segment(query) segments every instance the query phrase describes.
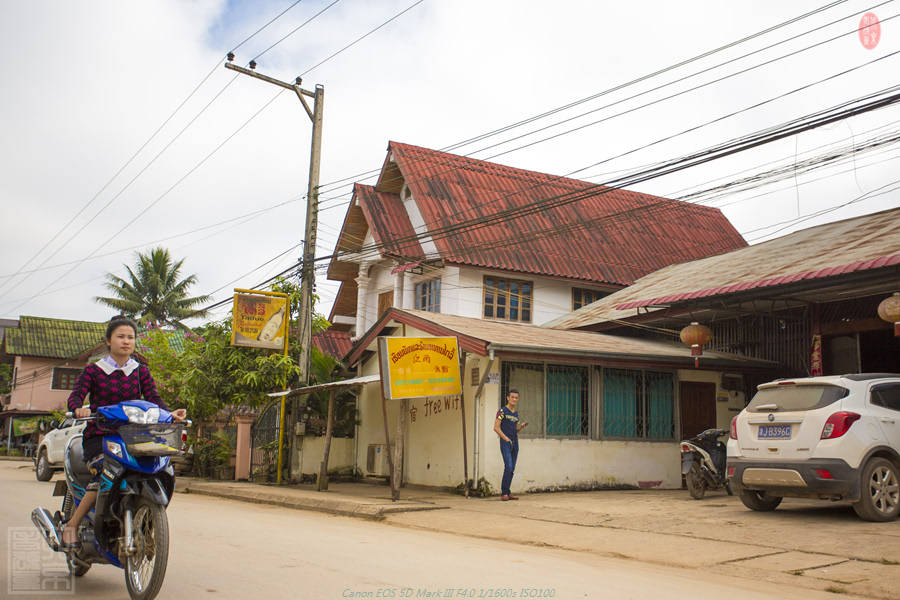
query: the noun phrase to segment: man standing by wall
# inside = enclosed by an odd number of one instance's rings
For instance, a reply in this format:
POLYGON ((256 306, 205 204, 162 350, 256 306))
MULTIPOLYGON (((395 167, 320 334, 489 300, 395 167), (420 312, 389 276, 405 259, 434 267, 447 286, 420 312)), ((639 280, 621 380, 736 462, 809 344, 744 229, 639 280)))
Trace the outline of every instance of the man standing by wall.
POLYGON ((517 407, 519 396, 517 389, 510 389, 507 395, 506 404, 497 413, 493 430, 499 435, 501 453, 504 463, 504 472, 501 484, 501 501, 518 500, 516 496, 512 495, 510 489, 518 454, 518 432, 526 426, 527 422, 519 423, 517 407))

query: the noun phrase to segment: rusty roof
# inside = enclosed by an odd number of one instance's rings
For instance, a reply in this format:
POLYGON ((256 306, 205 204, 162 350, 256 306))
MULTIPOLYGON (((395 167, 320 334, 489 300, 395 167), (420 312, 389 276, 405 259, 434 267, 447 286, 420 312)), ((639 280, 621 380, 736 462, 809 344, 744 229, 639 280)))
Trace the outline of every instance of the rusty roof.
POLYGON ((356 183, 354 187, 354 195, 365 217, 374 239, 382 255, 400 257, 404 259, 424 259, 424 252, 415 237, 415 232, 399 195, 377 191, 374 187, 356 183))
POLYGON ((312 338, 312 344, 325 354, 339 360, 348 354, 352 347, 352 344, 349 332, 330 329, 329 330, 313 333, 312 338))
MULTIPOLYGON (((592 332, 548 329, 536 326, 466 317, 415 310, 404 310, 392 308, 364 335, 359 339, 347 357, 347 365, 353 365, 373 343, 382 330, 392 322, 403 323, 436 336, 456 336, 461 349, 484 356, 492 350, 500 353, 531 354, 583 360, 630 362, 647 361, 669 363, 675 368, 688 368, 694 365, 690 347, 671 343, 592 332)), ((771 367, 774 363, 733 354, 706 351, 700 363, 708 366, 751 367, 771 367)))
POLYGON ((374 234, 383 240, 410 237, 412 225, 391 222, 389 216, 377 216, 374 209, 393 210, 403 207, 397 195, 405 181, 444 262, 624 286, 662 267, 747 246, 745 241, 718 209, 506 166, 390 141, 388 158, 375 189, 380 192, 378 204, 369 192, 361 204, 374 234), (560 206, 542 207, 542 203, 566 195, 578 200, 560 206), (509 211, 527 210, 528 215, 512 219, 509 211))
POLYGON ((579 328, 633 316, 639 307, 657 307, 693 299, 727 295, 752 289, 781 286, 802 281, 821 280, 846 274, 900 265, 900 208, 817 226, 732 252, 667 267, 642 278, 633 285, 545 325, 549 327, 565 329, 579 328))

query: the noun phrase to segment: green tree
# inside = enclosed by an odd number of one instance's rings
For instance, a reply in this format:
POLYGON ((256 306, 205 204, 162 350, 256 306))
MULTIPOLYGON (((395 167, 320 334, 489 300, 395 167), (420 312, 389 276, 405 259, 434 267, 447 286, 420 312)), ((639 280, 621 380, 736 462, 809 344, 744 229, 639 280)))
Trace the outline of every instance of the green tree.
POLYGON ((146 253, 137 252, 134 268, 123 264, 127 272, 127 280, 111 273, 107 274, 105 287, 112 293, 113 297, 95 297, 97 302, 113 308, 145 325, 171 325, 184 329, 188 328, 182 323, 183 319, 204 317, 207 312, 197 307, 210 300, 208 296, 189 297, 188 292, 189 288, 196 283, 196 275, 191 275, 179 280, 184 259, 174 262, 167 248, 157 247, 146 253))
POLYGON ((11 390, 12 366, 8 364, 0 364, 0 395, 4 394, 8 394, 11 390))

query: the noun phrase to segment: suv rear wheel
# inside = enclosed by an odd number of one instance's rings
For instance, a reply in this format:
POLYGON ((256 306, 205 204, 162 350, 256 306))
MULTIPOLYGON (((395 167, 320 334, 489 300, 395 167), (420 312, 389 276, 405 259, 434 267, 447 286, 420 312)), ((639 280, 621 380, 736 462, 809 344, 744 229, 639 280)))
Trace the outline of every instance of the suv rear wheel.
POLYGON ((753 490, 742 490, 740 493, 740 498, 743 504, 752 510, 765 512, 774 510, 782 501, 782 497, 776 496, 769 496, 766 492, 753 490))
POLYGON ((897 466, 887 459, 876 457, 867 462, 862 473, 860 495, 859 501, 853 504, 854 510, 860 518, 869 521, 889 521, 895 519, 900 513, 900 477, 897 466))

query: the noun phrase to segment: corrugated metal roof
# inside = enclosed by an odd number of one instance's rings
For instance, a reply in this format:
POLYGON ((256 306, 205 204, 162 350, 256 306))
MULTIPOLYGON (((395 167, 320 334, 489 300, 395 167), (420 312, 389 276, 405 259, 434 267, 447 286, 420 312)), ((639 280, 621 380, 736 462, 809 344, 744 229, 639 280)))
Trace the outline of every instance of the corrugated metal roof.
MULTIPOLYGON (((398 207, 399 199, 394 193, 398 168, 431 232, 479 217, 489 218, 508 210, 530 206, 563 194, 586 194, 586 198, 558 207, 539 210, 521 218, 506 219, 481 227, 468 226, 453 230, 450 235, 434 235, 434 241, 444 262, 620 285, 626 285, 664 266, 745 247, 746 242, 718 209, 617 189, 599 187, 590 183, 506 166, 395 142, 389 143, 389 156, 394 161, 386 164, 376 189, 381 190, 382 208, 398 207), (397 198, 394 205, 384 201, 385 197, 397 198)), ((379 225, 369 220, 374 232, 383 227, 380 238, 411 232, 412 226, 379 225)))
POLYGON ((900 264, 900 208, 813 227, 759 244, 724 254, 664 268, 641 279, 633 285, 550 323, 545 326, 565 329, 576 328, 633 316, 636 308, 663 305, 696 298, 724 295, 751 289, 784 285, 798 281, 821 279, 848 273, 881 268, 900 264))
POLYGON ((106 323, 80 321, 28 316, 22 316, 19 321, 19 327, 15 329, 7 329, 5 338, 6 352, 11 355, 66 359, 75 357, 87 349, 103 342, 106 328, 106 323))
MULTIPOLYGON (((22 316, 18 329, 7 329, 6 350, 7 354, 62 359, 84 357, 105 347, 106 322, 90 322, 40 317, 22 316)), ((194 334, 180 330, 166 331, 166 338, 170 348, 178 355, 185 350, 185 338, 194 334)), ((146 329, 139 332, 135 350, 137 354, 144 355, 147 350, 145 343, 147 336, 146 329)))
POLYGON ((375 241, 379 246, 382 255, 401 257, 405 259, 417 259, 424 258, 424 253, 419 243, 415 238, 415 232, 399 195, 376 191, 374 187, 356 183, 354 187, 354 194, 358 203, 364 214, 375 241))
MULTIPOLYGON (((387 312, 380 321, 359 340, 348 357, 348 364, 353 364, 374 341, 383 326, 391 321, 402 322, 436 335, 451 335, 460 337, 460 345, 482 353, 493 347, 499 351, 524 352, 547 355, 570 356, 574 353, 583 357, 614 357, 620 360, 644 361, 660 360, 687 367, 693 366, 690 347, 652 340, 581 331, 547 329, 542 327, 499 321, 494 321, 416 310, 402 310, 394 308, 387 312)), ((705 351, 703 357, 707 364, 717 363, 748 367, 771 366, 770 362, 727 353, 705 351)))
POLYGON ((340 360, 350 352, 352 345, 349 332, 329 329, 321 332, 317 332, 312 335, 312 344, 325 354, 340 360))

